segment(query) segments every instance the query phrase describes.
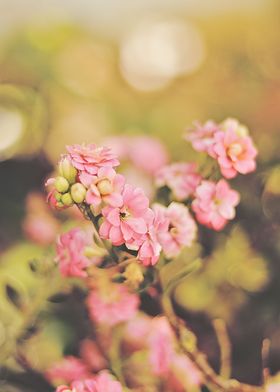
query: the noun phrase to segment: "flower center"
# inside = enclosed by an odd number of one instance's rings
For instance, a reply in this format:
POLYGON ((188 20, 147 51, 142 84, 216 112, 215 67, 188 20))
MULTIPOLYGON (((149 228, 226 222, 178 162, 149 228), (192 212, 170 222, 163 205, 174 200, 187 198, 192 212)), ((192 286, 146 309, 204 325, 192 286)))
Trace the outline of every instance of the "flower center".
POLYGON ((228 155, 231 157, 235 156, 236 157, 240 156, 243 151, 243 149, 241 145, 242 144, 237 143, 233 143, 233 145, 232 143, 228 149, 228 155))

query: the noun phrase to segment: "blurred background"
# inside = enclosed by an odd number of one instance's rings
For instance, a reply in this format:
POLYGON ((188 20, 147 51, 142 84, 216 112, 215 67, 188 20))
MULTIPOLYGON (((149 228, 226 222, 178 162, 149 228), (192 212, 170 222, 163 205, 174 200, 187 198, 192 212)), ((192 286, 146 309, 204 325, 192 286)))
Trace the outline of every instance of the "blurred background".
MULTIPOLYGON (((248 126, 259 150, 258 172, 232 182, 240 190, 242 198, 237 221, 222 234, 212 235, 206 231, 201 233, 206 249, 207 261, 202 272, 177 287, 175 298, 180 314, 189 321, 198 334, 201 347, 209 355, 212 366, 217 366, 218 350, 211 322, 211 318, 220 317, 226 321, 233 344, 233 375, 243 381, 255 383, 261 381, 261 347, 263 338, 270 338, 272 345, 268 359, 272 373, 280 369, 280 208, 280 28, 279 24, 280 4, 278 0, 214 0, 207 2, 200 0, 102 0, 67 0, 40 2, 33 0, 1 0, 0 7, 0 256, 1 285, 0 300, 0 344, 5 346, 7 339, 14 340, 22 318, 6 289, 18 285, 18 291, 26 292, 40 290, 19 265, 45 251, 35 238, 31 241, 23 223, 29 212, 48 215, 42 202, 30 202, 30 192, 44 195, 43 181, 52 170, 66 144, 86 142, 100 143, 104 139, 122 135, 155 137, 164 145, 171 160, 191 160, 194 155, 187 143, 182 142, 182 133, 196 120, 205 121, 209 118, 219 122, 228 117, 235 117, 248 126)), ((36 347, 46 344, 59 335, 64 337, 46 357, 37 359, 36 366, 40 370, 56 357, 72 349, 77 335, 64 326, 62 318, 53 314, 47 317, 50 324, 46 338, 37 339, 36 347)), ((40 350, 30 343, 28 350, 40 350)), ((138 174, 143 179, 141 169, 138 174)), ((1 363, 7 365, 6 358, 1 363)))

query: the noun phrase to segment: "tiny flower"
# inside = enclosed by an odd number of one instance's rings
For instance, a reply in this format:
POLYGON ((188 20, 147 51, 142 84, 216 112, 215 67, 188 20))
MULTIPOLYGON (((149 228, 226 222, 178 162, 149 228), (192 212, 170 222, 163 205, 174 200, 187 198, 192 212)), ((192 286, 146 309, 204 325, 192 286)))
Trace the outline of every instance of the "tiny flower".
POLYGON ((214 138, 214 143, 211 148, 210 155, 218 161, 222 173, 224 177, 229 179, 235 177, 238 173, 245 174, 252 172, 256 169, 256 164, 255 159, 257 155, 257 151, 253 144, 252 139, 247 135, 246 130, 235 120, 231 120, 224 123, 223 128, 224 130, 215 133, 214 138))
POLYGON ((128 184, 126 184, 122 194, 123 202, 121 207, 115 207, 107 206, 101 210, 105 221, 102 224, 99 231, 101 238, 110 240, 114 246, 119 246, 125 243, 131 242, 134 238, 144 234, 147 232, 147 225, 144 217, 149 205, 149 201, 140 188, 135 188, 128 184))
POLYGON ((155 205, 154 209, 157 211, 162 211, 168 222, 167 229, 159 233, 158 234, 158 238, 161 245, 165 254, 169 258, 176 257, 181 251, 183 247, 190 247, 195 239, 196 235, 197 228, 195 223, 189 212, 188 208, 182 204, 176 202, 172 202, 167 208, 160 205, 155 205))
POLYGON ((88 297, 87 302, 91 319, 97 323, 111 327, 117 324, 128 320, 135 316, 139 303, 139 299, 137 295, 129 292, 128 288, 126 286, 118 284, 111 284, 107 287, 103 287, 92 290, 88 297))
POLYGON ((89 175, 85 173, 81 173, 80 178, 81 181, 87 189, 86 196, 86 201, 87 203, 96 207, 100 205, 102 201, 107 204, 113 207, 119 207, 123 204, 122 193, 125 182, 125 178, 121 175, 116 173, 115 170, 110 167, 103 167, 99 168, 96 175, 89 175))
POLYGON ((66 155, 62 157, 58 165, 58 168, 60 176, 64 177, 70 184, 72 184, 76 182, 77 170, 73 165, 72 166, 71 159, 66 155))
POLYGON ((82 203, 85 199, 86 195, 86 188, 80 183, 76 183, 71 186, 71 196, 74 202, 78 204, 82 203))
POLYGON ((75 380, 79 379, 83 379, 89 377, 89 369, 86 364, 79 359, 73 356, 69 356, 62 359, 61 361, 54 364, 47 370, 46 375, 47 379, 51 382, 55 383, 59 382, 70 383, 75 380))
POLYGON ((66 233, 59 236, 57 243, 57 256, 56 261, 58 262, 60 271, 63 276, 67 276, 86 277, 87 275, 86 269, 91 265, 96 263, 98 259, 95 257, 87 257, 86 254, 87 247, 91 245, 92 241, 91 235, 83 231, 78 228, 74 228, 66 233))
POLYGON ((172 190, 173 195, 176 200, 181 201, 186 199, 193 194, 196 188, 201 180, 201 176, 197 173, 196 169, 196 165, 193 163, 188 163, 178 162, 164 167, 159 170, 156 175, 156 184, 158 187, 167 186, 172 190))
POLYGON ((195 128, 191 130, 191 132, 186 135, 185 138, 192 143, 193 148, 197 151, 202 152, 208 152, 210 147, 213 145, 214 141, 214 136, 216 132, 220 130, 220 128, 218 124, 211 120, 210 120, 203 124, 203 125, 198 122, 194 123, 195 128))
POLYGON ((110 148, 106 147, 98 147, 94 144, 84 145, 79 145, 74 145, 66 147, 72 164, 79 172, 85 172, 92 175, 96 175, 99 168, 104 167, 114 167, 119 165, 119 161, 117 159, 115 155, 110 148))
POLYGON ((239 194, 230 188, 228 183, 223 179, 216 183, 209 181, 202 181, 201 185, 199 185, 196 191, 196 197, 192 204, 192 208, 196 215, 198 222, 208 227, 219 231, 226 225, 227 221, 233 219, 235 216, 235 208, 239 202, 239 194))

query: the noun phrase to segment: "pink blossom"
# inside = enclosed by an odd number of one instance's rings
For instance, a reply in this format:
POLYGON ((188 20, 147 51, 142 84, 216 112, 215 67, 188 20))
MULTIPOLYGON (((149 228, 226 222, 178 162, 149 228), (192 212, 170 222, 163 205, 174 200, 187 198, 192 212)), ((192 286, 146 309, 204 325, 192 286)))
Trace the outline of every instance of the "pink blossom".
POLYGON ((148 339, 149 355, 149 359, 152 369, 153 373, 158 376, 163 376, 167 374, 169 370, 172 360, 174 354, 173 339, 173 335, 169 323, 165 317, 157 317, 152 320, 152 327, 150 335, 148 339))
POLYGON ((60 385, 62 386, 58 386, 56 389, 56 392, 77 392, 75 391, 71 388, 70 387, 65 385, 60 385))
POLYGON ((97 345, 94 341, 89 339, 86 339, 81 342, 80 347, 80 355, 82 359, 92 371, 96 372, 103 369, 107 367, 107 362, 106 360, 99 349, 97 345))
POLYGON ((157 211, 162 211, 166 218, 168 223, 166 230, 158 233, 158 238, 161 245, 166 256, 169 258, 175 257, 179 254, 183 247, 187 247, 191 246, 196 236, 197 227, 192 217, 191 216, 187 207, 180 203, 172 202, 167 208, 160 205, 155 205, 154 208, 157 211))
POLYGON ((109 147, 98 147, 94 144, 82 145, 74 144, 76 145, 68 146, 66 147, 72 164, 75 168, 81 172, 85 172, 92 175, 96 175, 99 168, 104 167, 114 167, 119 165, 119 161, 109 147))
POLYGON ((175 392, 183 392, 187 390, 191 390, 192 388, 200 385, 202 381, 202 375, 186 355, 174 353, 172 359, 172 363, 168 374, 167 381, 168 390, 175 392))
POLYGON ((208 152, 210 147, 211 147, 214 142, 214 136, 216 132, 220 130, 220 128, 218 124, 211 120, 210 120, 203 124, 198 123, 200 122, 195 122, 194 125, 195 126, 191 133, 189 133, 185 136, 186 140, 190 141, 191 142, 193 147, 196 151, 203 152, 208 152))
POLYGON ((117 324, 128 320, 135 316, 139 303, 139 297, 135 294, 130 292, 126 286, 118 284, 112 284, 107 287, 103 287, 92 290, 88 297, 87 302, 91 319, 97 323, 112 327, 117 324))
POLYGON ((144 218, 146 212, 147 212, 149 201, 140 188, 136 188, 126 183, 122 194, 123 200, 123 205, 120 207, 115 207, 107 206, 101 210, 104 218, 104 221, 101 226, 99 231, 101 238, 110 240, 114 246, 118 246, 127 242, 131 242, 134 238, 144 234, 147 232, 147 225, 144 218))
POLYGON ((139 249, 137 257, 140 262, 145 266, 154 265, 156 264, 159 258, 162 248, 158 240, 158 236, 162 233, 166 231, 168 227, 168 220, 160 210, 155 211, 149 209, 146 214, 145 218, 147 225, 147 231, 144 235, 130 243, 125 244, 129 249, 133 249, 136 244, 136 249, 140 248, 139 249))
POLYGON ((233 219, 235 216, 235 208, 239 202, 239 193, 231 189, 225 180, 221 179, 217 184, 211 181, 203 181, 196 191, 196 197, 192 204, 192 208, 196 215, 198 222, 208 227, 218 231, 222 229, 226 225, 227 221, 233 219))
POLYGON ((152 318, 143 313, 139 313, 134 318, 130 320, 126 323, 124 336, 125 344, 126 349, 131 352, 136 351, 143 349, 146 345, 147 339, 151 331, 152 325, 152 318))
POLYGON ((178 162, 164 167, 157 172, 156 177, 156 184, 158 187, 167 186, 172 190, 173 195, 176 200, 181 201, 186 199, 194 193, 196 188, 201 180, 201 176, 197 173, 196 168, 196 164, 192 163, 188 163, 178 162))
POLYGON ((131 139, 130 147, 128 152, 131 161, 137 168, 142 170, 147 173, 152 175, 160 168, 167 163, 168 159, 168 155, 166 150, 162 144, 156 139, 152 137, 146 136, 139 136, 131 139))
POLYGON ((73 356, 69 356, 64 358, 59 362, 56 363, 49 368, 46 373, 46 376, 49 381, 54 383, 58 381, 68 383, 78 379, 83 379, 89 377, 90 372, 86 364, 79 359, 73 356))
POLYGON ((95 381, 95 388, 94 392, 122 392, 122 387, 120 383, 121 382, 116 381, 109 372, 105 370, 103 371, 102 371, 96 376, 95 381))
POLYGON ((97 258, 88 258, 85 254, 85 248, 92 243, 92 238, 89 232, 85 232, 78 228, 74 228, 66 233, 59 236, 57 243, 57 257, 56 259, 59 264, 60 271, 63 276, 67 276, 86 277, 87 275, 86 269, 91 265, 96 263, 98 261, 97 258))
POLYGON ((122 206, 123 200, 121 194, 123 190, 125 182, 125 178, 121 175, 116 173, 114 169, 110 167, 102 167, 97 170, 96 175, 90 175, 86 172, 82 172, 79 177, 82 184, 88 188, 86 195, 86 202, 96 207, 100 205, 102 201, 109 205, 113 207, 118 207, 122 206))
POLYGON ((103 144, 111 149, 116 156, 122 161, 128 159, 130 146, 131 142, 131 137, 125 135, 119 136, 121 135, 117 136, 113 136, 109 137, 104 140, 103 139, 103 144))
POLYGON ((96 381, 94 377, 91 377, 84 380, 79 380, 72 382, 71 387, 73 390, 73 392, 97 392, 96 383, 96 381))
POLYGON ((32 241, 40 245, 46 246, 51 244, 55 239, 59 229, 59 225, 57 221, 50 215, 43 212, 38 214, 28 214, 23 222, 23 229, 27 237, 32 241))
POLYGON ((237 173, 246 174, 256 170, 256 164, 255 159, 257 155, 257 151, 253 144, 251 137, 246 134, 240 125, 236 120, 233 120, 225 122, 225 131, 216 132, 214 136, 214 143, 211 148, 210 155, 217 159, 222 173, 224 177, 229 179, 235 177, 237 173))

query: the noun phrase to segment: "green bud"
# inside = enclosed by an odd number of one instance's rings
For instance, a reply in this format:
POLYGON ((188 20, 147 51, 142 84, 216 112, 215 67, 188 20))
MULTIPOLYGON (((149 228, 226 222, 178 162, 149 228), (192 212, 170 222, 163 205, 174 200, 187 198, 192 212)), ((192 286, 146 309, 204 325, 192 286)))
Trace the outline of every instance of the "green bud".
POLYGON ((73 205, 73 200, 69 192, 66 193, 61 196, 61 201, 64 205, 69 206, 73 205))
POLYGON ((56 207, 59 208, 63 208, 64 206, 65 205, 61 202, 57 202, 56 207))
POLYGON ((54 195, 55 199, 59 202, 61 201, 62 194, 58 192, 55 192, 54 195))
POLYGON ((76 204, 77 202, 78 204, 83 202, 85 198, 86 194, 86 188, 80 183, 76 183, 72 185, 71 190, 71 194, 72 198, 76 204))
POLYGON ((103 257, 108 254, 107 250, 98 246, 97 244, 93 244, 92 246, 86 246, 84 249, 84 255, 89 258, 96 257, 103 257))
POLYGON ((77 172, 76 168, 74 168, 69 159, 70 158, 64 157, 63 157, 59 163, 58 167, 59 173, 59 174, 67 180, 70 184, 74 184, 76 180, 77 172))
POLYGON ((55 180, 55 187, 58 192, 63 193, 67 192, 69 188, 69 182, 64 177, 58 176, 55 180))

